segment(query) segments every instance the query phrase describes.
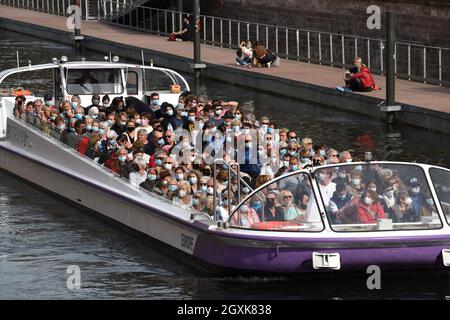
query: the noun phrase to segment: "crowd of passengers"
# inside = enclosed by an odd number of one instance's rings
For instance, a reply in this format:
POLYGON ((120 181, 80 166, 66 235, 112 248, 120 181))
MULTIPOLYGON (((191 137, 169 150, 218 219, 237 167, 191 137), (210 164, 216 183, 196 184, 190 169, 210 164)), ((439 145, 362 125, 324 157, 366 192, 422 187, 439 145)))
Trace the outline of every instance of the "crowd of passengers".
MULTIPOLYGON (((237 203, 238 185, 242 199, 252 190, 280 176, 306 167, 353 162, 350 151, 339 152, 322 144, 314 144, 311 138, 298 136, 296 131, 279 127, 266 116, 257 119, 253 113, 247 113, 235 102, 201 99, 190 93, 181 94, 178 105, 161 102, 158 93, 152 93, 149 104, 119 96, 111 101, 108 96, 93 95, 90 106, 81 106, 79 96, 73 96, 70 101, 61 101, 55 106, 52 96, 46 95, 43 100, 28 101, 22 96, 16 97, 15 117, 25 121, 125 178, 132 184, 169 199, 177 206, 207 215, 212 218, 227 220, 230 211, 237 203), (213 166, 202 150, 209 148, 213 156, 221 154, 225 163, 233 163, 239 158, 238 149, 224 150, 231 139, 245 146, 241 152, 240 171, 242 182, 233 174, 229 178, 227 164, 219 164, 216 176, 217 207, 214 207, 214 195, 213 166), (191 135, 190 142, 175 133, 182 129, 191 135), (183 151, 182 155, 172 152, 181 145, 183 151), (200 139, 201 150, 191 142, 200 139), (230 182, 232 191, 229 198, 228 187, 230 182)), ((319 172, 318 176, 321 193, 333 223, 375 223, 378 218, 389 218, 396 222, 419 222, 422 216, 431 216, 436 210, 431 196, 427 189, 421 186, 416 177, 401 180, 392 170, 374 166, 345 166, 338 170, 330 168, 319 172)), ((312 192, 308 180, 295 181, 296 175, 270 185, 245 205, 241 206, 239 215, 234 215, 232 223, 246 228, 265 221, 281 221, 304 222, 308 219, 305 213, 311 205, 312 192)))

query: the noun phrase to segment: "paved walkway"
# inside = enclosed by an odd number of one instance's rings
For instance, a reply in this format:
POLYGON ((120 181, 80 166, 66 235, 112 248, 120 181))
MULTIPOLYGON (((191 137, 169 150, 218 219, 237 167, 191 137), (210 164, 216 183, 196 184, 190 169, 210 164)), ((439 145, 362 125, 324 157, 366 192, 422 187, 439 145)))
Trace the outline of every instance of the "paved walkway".
MULTIPOLYGON (((242 72, 257 72, 325 87, 333 88, 342 84, 343 73, 342 69, 282 59, 280 67, 274 68, 247 68, 236 66, 234 61, 235 55, 235 50, 206 45, 202 45, 201 50, 202 61, 213 64, 242 69, 242 72)), ((94 21, 82 21, 82 34, 125 44, 132 46, 164 52, 189 58, 193 57, 192 43, 176 42, 169 42, 166 37, 160 37, 142 32, 94 21)), ((450 113, 450 88, 442 87, 404 80, 396 80, 396 99, 398 103, 412 105, 443 112, 450 113)), ((66 18, 22 9, 0 6, 0 17, 16 20, 64 31, 69 31, 66 27, 66 18)), ((385 99, 386 90, 358 94, 374 96, 381 99, 385 99)), ((381 88, 385 89, 385 78, 380 76, 374 76, 376 82, 381 88)))

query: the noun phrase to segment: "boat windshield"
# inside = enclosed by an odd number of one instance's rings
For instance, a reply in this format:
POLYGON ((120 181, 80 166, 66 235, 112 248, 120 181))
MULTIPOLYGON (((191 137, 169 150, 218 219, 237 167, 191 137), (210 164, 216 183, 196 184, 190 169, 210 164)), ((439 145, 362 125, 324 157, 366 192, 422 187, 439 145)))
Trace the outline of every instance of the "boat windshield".
POLYGON ((446 217, 447 223, 450 224, 450 171, 436 168, 431 168, 429 172, 432 180, 435 187, 436 192, 443 211, 446 217))
POLYGON ((67 69, 66 74, 67 88, 67 92, 72 95, 99 94, 120 94, 124 91, 121 74, 121 69, 117 68, 108 68, 104 69, 67 69))
POLYGON ((435 229, 443 227, 423 169, 419 165, 376 163, 363 163, 361 164, 346 164, 316 170, 314 176, 319 187, 320 195, 325 206, 328 219, 333 230, 342 232, 349 231, 400 230, 435 229))
POLYGON ((282 231, 318 232, 323 230, 323 224, 314 194, 311 189, 311 183, 310 176, 306 173, 301 172, 299 173, 291 174, 262 188, 248 199, 244 201, 228 220, 231 227, 259 230, 282 231))

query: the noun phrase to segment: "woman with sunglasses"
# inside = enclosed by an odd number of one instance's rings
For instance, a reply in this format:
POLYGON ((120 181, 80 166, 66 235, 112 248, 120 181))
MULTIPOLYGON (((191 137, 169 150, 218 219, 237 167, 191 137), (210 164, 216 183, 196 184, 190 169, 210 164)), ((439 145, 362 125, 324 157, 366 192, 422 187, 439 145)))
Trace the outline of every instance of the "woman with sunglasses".
POLYGON ((293 196, 291 192, 287 190, 282 190, 280 194, 279 195, 279 203, 281 204, 281 208, 283 213, 283 220, 285 221, 289 221, 303 217, 302 213, 298 210, 298 208, 294 205, 293 196))

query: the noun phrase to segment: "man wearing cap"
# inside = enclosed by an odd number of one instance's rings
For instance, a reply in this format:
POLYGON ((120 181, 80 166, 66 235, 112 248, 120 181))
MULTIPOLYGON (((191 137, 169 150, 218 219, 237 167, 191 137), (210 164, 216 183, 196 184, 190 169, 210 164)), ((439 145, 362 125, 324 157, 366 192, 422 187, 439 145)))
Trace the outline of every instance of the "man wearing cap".
POLYGON ((425 203, 423 194, 421 191, 420 185, 417 178, 416 177, 412 177, 408 179, 407 183, 408 189, 408 193, 412 200, 412 205, 416 213, 420 212, 420 210, 424 204, 425 203))
POLYGON ((89 110, 94 107, 99 108, 100 102, 100 95, 98 94, 94 94, 92 97, 91 101, 92 103, 91 105, 85 108, 85 115, 87 115, 89 114, 89 110))

